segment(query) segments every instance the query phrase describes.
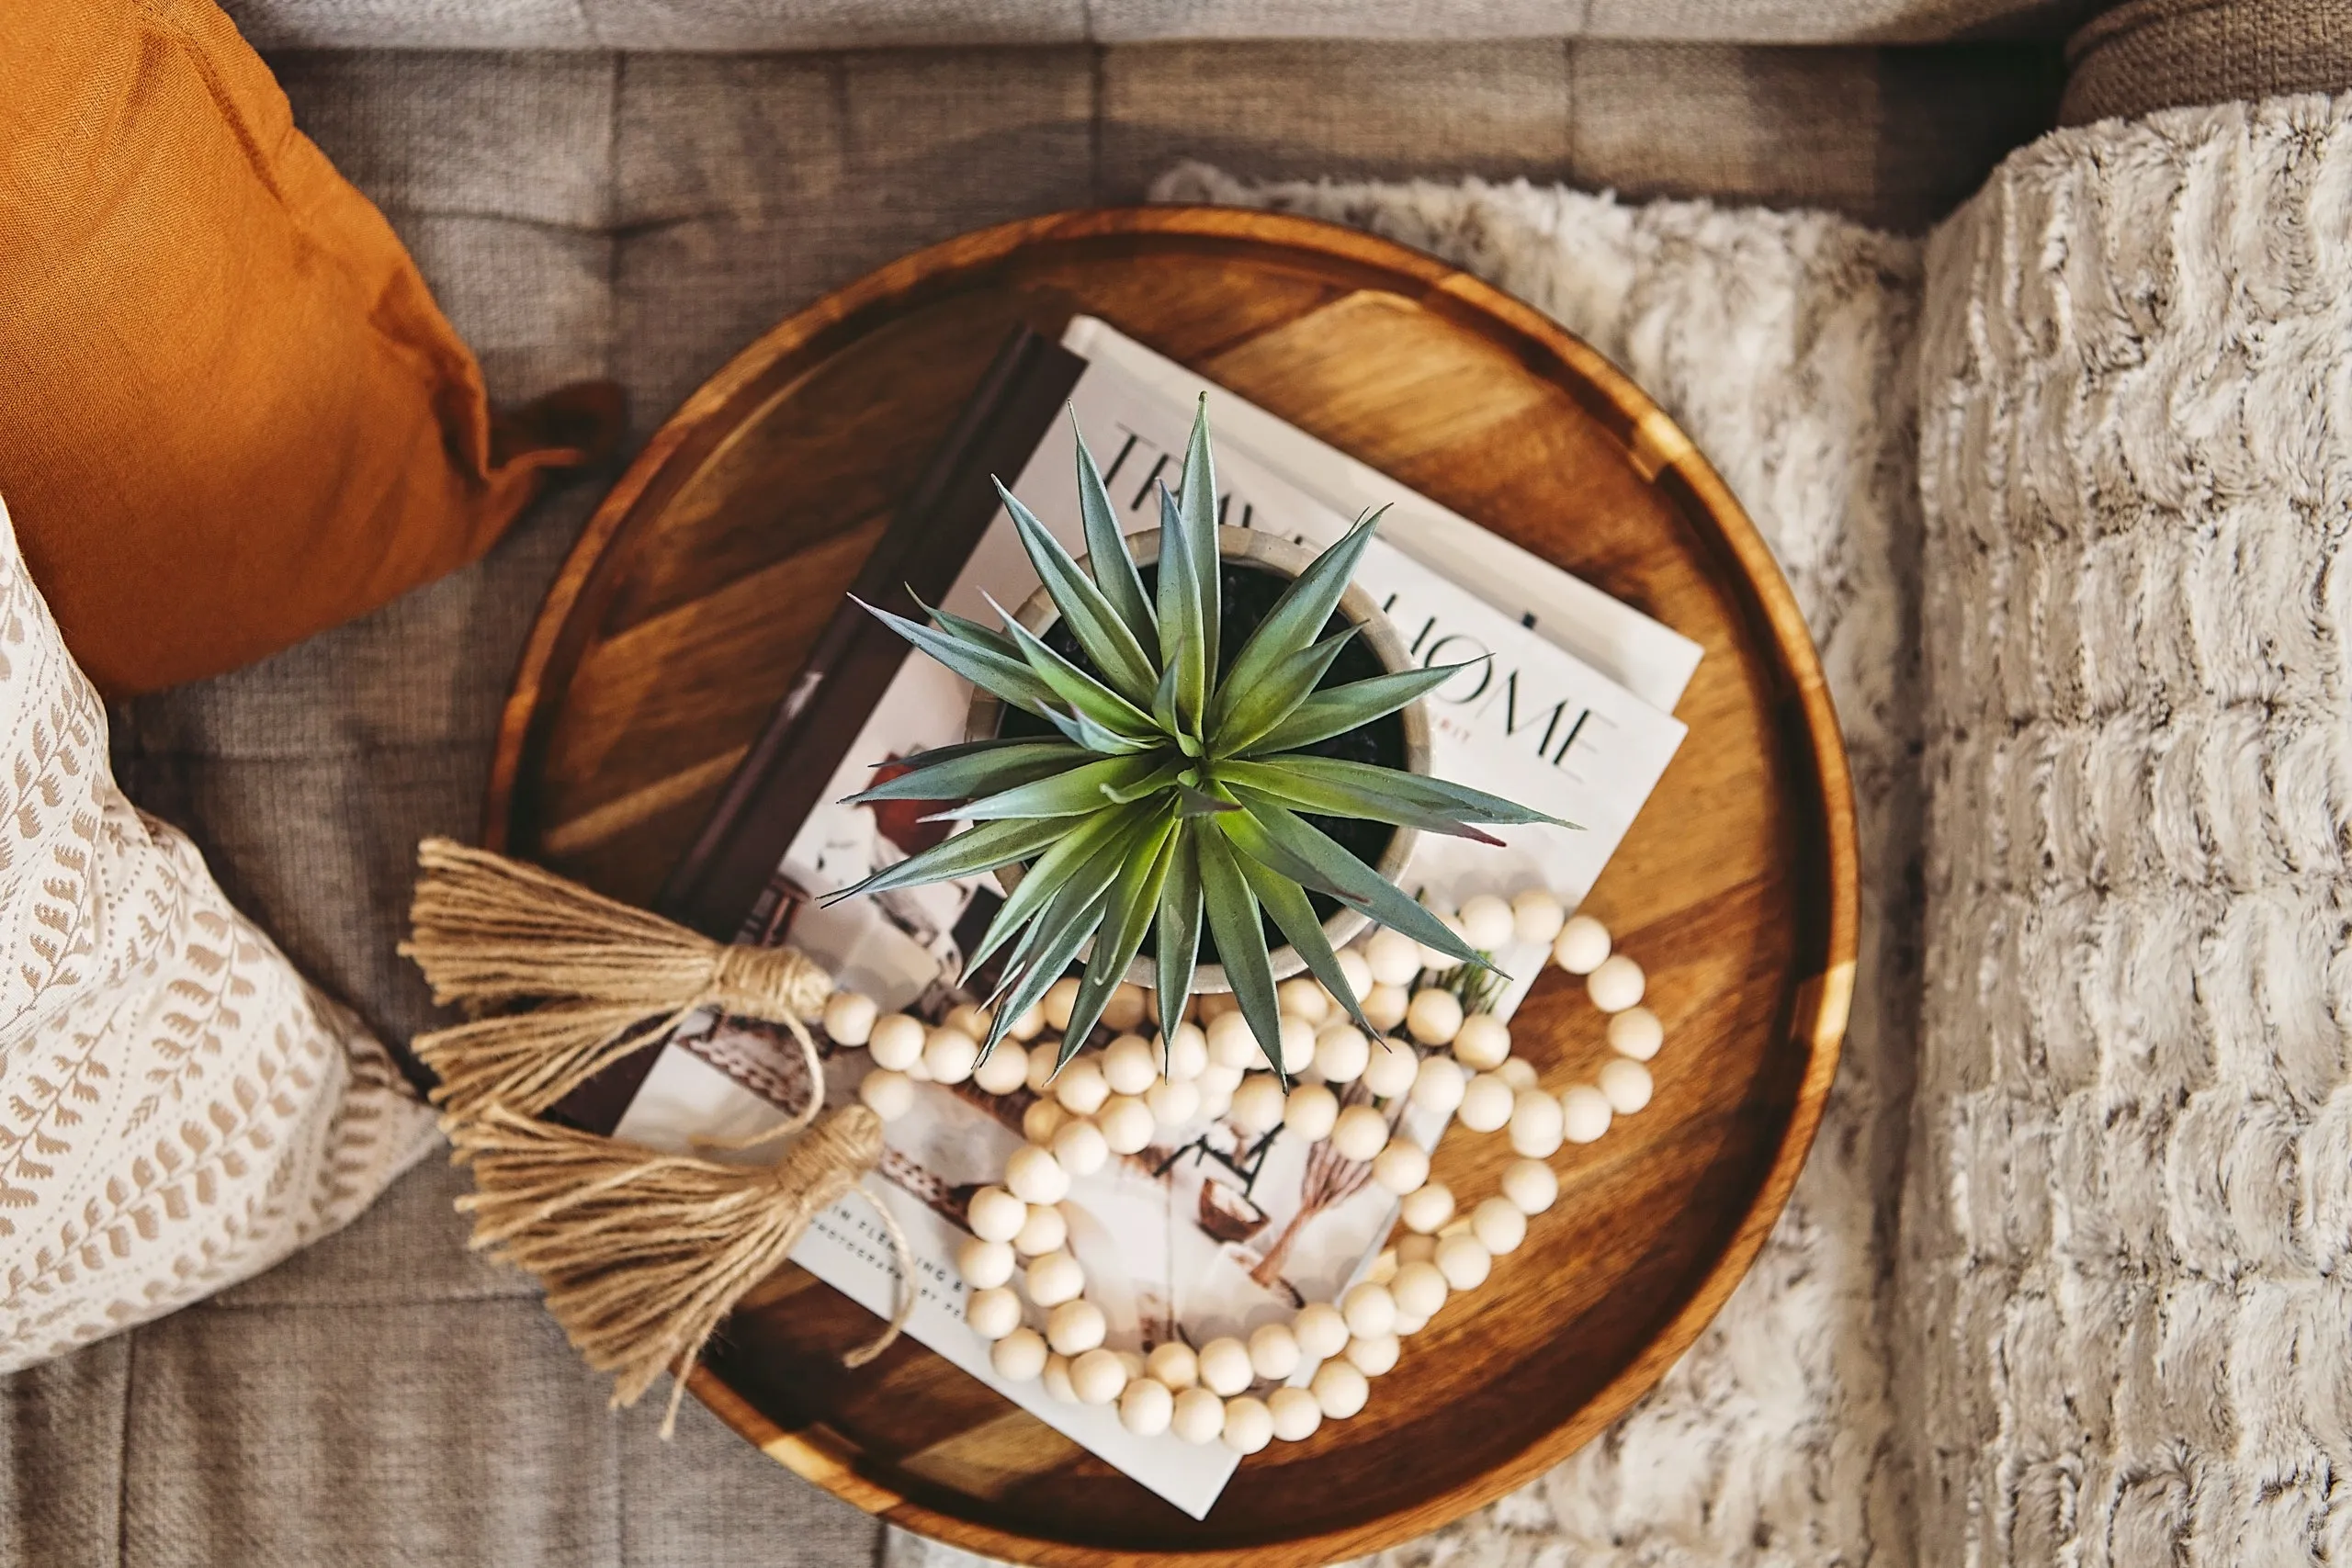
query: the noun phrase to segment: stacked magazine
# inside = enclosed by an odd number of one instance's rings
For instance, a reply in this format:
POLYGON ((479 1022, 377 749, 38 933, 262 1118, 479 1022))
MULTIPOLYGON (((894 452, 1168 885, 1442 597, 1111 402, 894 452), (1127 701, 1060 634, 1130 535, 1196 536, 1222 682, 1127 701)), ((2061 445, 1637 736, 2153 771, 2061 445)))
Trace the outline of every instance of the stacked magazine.
MULTIPOLYGON (((1448 909, 1471 894, 1546 886, 1572 908, 1589 891, 1679 747, 1685 727, 1671 715, 1701 657, 1692 641, 1086 317, 1061 342, 1084 366, 1012 487, 1075 552, 1083 550, 1074 480, 1073 417, 1137 531, 1157 525, 1159 484, 1174 485, 1197 397, 1206 392, 1227 525, 1272 531, 1318 551, 1370 507, 1388 508, 1356 580, 1382 608, 1418 662, 1467 666, 1430 699, 1432 771, 1582 825, 1499 829, 1500 846, 1423 834, 1403 880, 1407 890, 1448 909)), ((1076 1181, 1064 1207, 1071 1242, 1117 1349, 1238 1335, 1344 1291, 1385 1245, 1396 1204, 1363 1168, 1282 1132, 1259 1139, 1207 1120, 1076 1181)), ((948 827, 920 819, 932 808, 839 805, 910 755, 963 739, 971 688, 932 660, 899 660, 771 871, 741 935, 797 945, 882 1004, 935 1021, 967 1000, 960 953, 986 925, 1000 895, 988 878, 909 889, 821 908, 812 900, 934 843, 948 827)), ((969 1194, 1001 1173, 1032 1094, 989 1095, 970 1084, 922 1086, 917 1110, 888 1125, 885 1194, 919 1261, 910 1334, 1196 1518, 1205 1515, 1238 1461, 1225 1447, 1127 1433, 1114 1409, 1057 1403, 1036 1382, 1004 1386, 964 1317, 966 1290, 953 1266, 969 1194)), ((615 1131, 661 1147, 764 1129, 810 1093, 798 1057, 764 1025, 715 1017, 689 1022, 659 1051, 615 1131)), ((870 1214, 845 1203, 818 1217, 793 1258, 877 1314, 889 1311, 901 1287, 887 1240, 870 1214)), ((1038 583, 1002 515, 982 530, 945 591, 945 609, 990 621, 989 600, 1017 606, 1038 583)), ((1539 974, 1547 954, 1532 949, 1497 954, 1511 982, 1493 1005, 1507 1016, 1539 974)), ((863 1057, 830 1057, 823 1091, 837 1101, 853 1096, 863 1057)), ((1408 1110, 1397 1134, 1432 1146, 1444 1121, 1408 1110)))

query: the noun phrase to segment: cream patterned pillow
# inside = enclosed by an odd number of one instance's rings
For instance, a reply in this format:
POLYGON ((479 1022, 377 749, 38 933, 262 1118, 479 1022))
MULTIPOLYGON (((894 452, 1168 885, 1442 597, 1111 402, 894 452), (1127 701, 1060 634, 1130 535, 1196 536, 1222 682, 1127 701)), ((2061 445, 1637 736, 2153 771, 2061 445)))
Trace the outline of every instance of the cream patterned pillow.
POLYGON ((13 1371, 175 1309, 266 1268, 353 1218, 434 1144, 434 1125, 381 1047, 346 1011, 309 987, 272 942, 232 908, 186 837, 138 812, 113 784, 105 713, 28 576, 4 504, 0 506, 0 1372, 13 1371))

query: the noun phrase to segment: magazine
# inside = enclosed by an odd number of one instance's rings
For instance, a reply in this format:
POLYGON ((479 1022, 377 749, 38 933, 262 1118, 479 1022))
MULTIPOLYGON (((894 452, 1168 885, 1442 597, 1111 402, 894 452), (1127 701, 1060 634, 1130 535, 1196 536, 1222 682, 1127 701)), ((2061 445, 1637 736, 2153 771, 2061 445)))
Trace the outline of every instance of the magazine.
MULTIPOLYGON (((1501 829, 1499 847, 1423 834, 1403 878, 1407 889, 1448 908, 1468 893, 1546 885, 1573 906, 1589 889, 1679 744, 1683 725, 1563 645, 1583 595, 1609 605, 1597 643, 1657 693, 1689 678, 1688 642, 1532 557, 1509 568, 1519 591, 1504 610, 1433 571, 1400 545, 1374 542, 1355 579, 1385 611, 1418 660, 1470 665, 1430 699, 1432 769, 1582 825, 1501 829)), ((1175 1337, 1196 1346, 1337 1296, 1378 1254, 1396 1205, 1360 1165, 1279 1131, 1259 1138, 1205 1121, 1075 1183, 1061 1208, 1114 1348, 1139 1351, 1175 1337)), ((839 805, 910 755, 962 739, 971 688, 932 660, 905 659, 783 857, 743 931, 744 940, 793 943, 883 1005, 934 1021, 963 1001, 961 957, 1001 901, 990 879, 951 882, 819 906, 812 899, 937 842, 949 829, 917 804, 839 805)), ((916 1110, 888 1125, 878 1185, 916 1253, 918 1294, 908 1332, 1193 1517, 1204 1517, 1238 1461, 1227 1449, 1126 1432, 1113 1408, 1057 1403, 1037 1383, 1003 1385, 963 1318, 966 1289, 952 1265, 970 1194, 1003 1171, 1031 1094, 989 1095, 969 1083, 921 1086, 916 1110)), ((810 1093, 800 1057, 768 1025, 704 1017, 681 1028, 653 1063, 616 1132, 662 1147, 762 1131, 810 1093)), ((1063 341, 1090 360, 1070 395, 1071 413, 1138 529, 1157 521, 1156 481, 1174 481, 1200 383, 1176 384, 1100 323, 1080 319, 1063 341)), ((1321 547, 1349 527, 1328 473, 1311 489, 1218 423, 1246 406, 1220 394, 1211 401, 1225 519, 1321 547)), ((874 1312, 888 1314, 901 1285, 885 1235, 863 1206, 845 1202, 817 1217, 792 1257, 874 1312)), ((948 592, 945 607, 979 619, 1027 598, 1037 578, 1001 516, 981 536, 948 592)), ((1057 421, 1033 451, 1012 486, 1075 552, 1080 544, 1070 421, 1057 421)), ((1492 1004, 1507 1016, 1542 969, 1544 952, 1505 950, 1497 959, 1511 980, 1492 1004)), ((827 1055, 824 1093, 848 1100, 865 1066, 861 1053, 827 1055)), ((1445 1119, 1397 1106, 1395 1134, 1433 1147, 1445 1119)), ((1290 429, 1251 410, 1261 441, 1290 429)), ((1290 461, 1313 466, 1315 448, 1290 443, 1290 461)), ((1413 517, 1451 517, 1423 502, 1413 517)))

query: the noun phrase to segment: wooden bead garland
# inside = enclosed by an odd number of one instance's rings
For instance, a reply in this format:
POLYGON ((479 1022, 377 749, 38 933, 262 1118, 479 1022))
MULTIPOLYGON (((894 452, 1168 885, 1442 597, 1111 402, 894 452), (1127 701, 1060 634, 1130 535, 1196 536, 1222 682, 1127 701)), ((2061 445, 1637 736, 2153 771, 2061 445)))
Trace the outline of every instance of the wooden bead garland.
MULTIPOLYGON (((1059 982, 984 1065, 975 1059, 987 1018, 965 1007, 934 1029, 846 991, 828 1002, 824 1023, 835 1044, 866 1049, 873 1062, 858 1096, 886 1122, 912 1109, 914 1082, 974 1082, 989 1092, 1037 1091, 1001 1182, 974 1193, 956 1266, 969 1287, 967 1321, 990 1346, 993 1369, 1009 1382, 1039 1379, 1058 1401, 1114 1407, 1129 1431, 1224 1444, 1245 1456, 1361 1413, 1373 1380, 1396 1365, 1402 1337, 1419 1331, 1453 1296, 1479 1289, 1559 1193, 1548 1158, 1566 1145, 1588 1145, 1649 1103, 1663 1028, 1643 1001, 1646 976, 1594 917, 1568 914, 1549 891, 1534 887, 1510 898, 1472 897, 1448 922, 1487 952, 1514 941, 1544 944, 1605 1015, 1611 1056, 1595 1077, 1555 1095, 1538 1087, 1532 1065, 1510 1055, 1509 1024, 1426 979, 1436 954, 1384 928, 1340 955, 1371 1022, 1428 1049, 1425 1056, 1388 1036, 1369 1040, 1311 978, 1281 985, 1283 1065, 1298 1080, 1285 1089, 1229 998, 1203 998, 1202 1017, 1165 1043, 1131 1032, 1054 1072, 1057 1049, 1023 1043, 1067 1024, 1076 982, 1059 982), (1400 1200, 1400 1237, 1366 1280, 1240 1337, 1158 1344, 1146 1358, 1105 1348, 1106 1319, 1090 1301, 1058 1208, 1073 1179, 1148 1145, 1156 1133, 1220 1116, 1250 1136, 1284 1127, 1372 1168, 1373 1180, 1400 1200), (1464 1211, 1417 1144, 1390 1140, 1387 1115, 1370 1104, 1343 1107, 1331 1087, 1362 1081, 1374 1097, 1453 1116, 1471 1131, 1508 1135, 1517 1158, 1503 1173, 1501 1191, 1464 1211), (1044 1314, 1042 1327, 1026 1323, 1023 1296, 1044 1314), (1288 1381, 1309 1363, 1316 1369, 1303 1387, 1288 1381)), ((1118 1031, 1142 1024, 1142 993, 1126 986, 1103 1021, 1118 1031)))

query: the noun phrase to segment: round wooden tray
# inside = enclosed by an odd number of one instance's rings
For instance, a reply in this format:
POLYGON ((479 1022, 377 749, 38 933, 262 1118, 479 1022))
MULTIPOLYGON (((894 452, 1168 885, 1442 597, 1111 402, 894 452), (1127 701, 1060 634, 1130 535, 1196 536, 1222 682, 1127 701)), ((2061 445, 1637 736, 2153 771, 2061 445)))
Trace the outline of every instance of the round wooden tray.
MULTIPOLYGON (((545 603, 507 708, 487 806, 486 840, 628 898, 650 898, 788 682, 910 481, 1015 320, 1054 334, 1085 310, 1699 639, 1706 655, 1679 708, 1690 734, 1589 902, 1650 969, 1649 999, 1668 1031, 1653 1107, 1557 1160, 1563 1196, 1486 1289, 1447 1305, 1358 1417, 1248 1460, 1205 1521, 1193 1522, 930 1352, 909 1342, 856 1373, 837 1362, 872 1319, 794 1268, 754 1293, 693 1388, 721 1417, 790 1469, 905 1527, 1001 1558, 1056 1564, 1161 1556, 1195 1562, 1319 1563, 1409 1539, 1522 1483, 1586 1442, 1652 1385, 1724 1303, 1781 1210, 1814 1134, 1844 1028, 1856 951, 1856 857, 1846 760, 1813 648, 1772 558, 1719 478, 1665 415, 1599 355, 1535 311, 1440 262, 1365 234, 1295 218, 1224 209, 1157 208, 1061 214, 970 234, 892 264, 778 324, 695 394, 653 439, 594 517, 545 603)), ((1567 976, 1550 971, 1514 1023, 1514 1040, 1555 1088, 1591 1073, 1605 1054, 1600 1021, 1567 976)), ((1492 1192, 1508 1153, 1499 1140, 1449 1138, 1436 1168, 1461 1193, 1492 1192)))

